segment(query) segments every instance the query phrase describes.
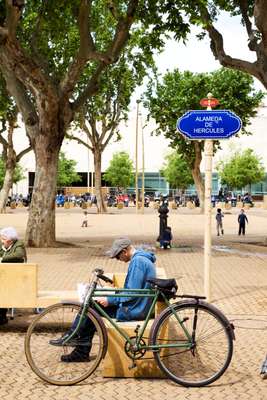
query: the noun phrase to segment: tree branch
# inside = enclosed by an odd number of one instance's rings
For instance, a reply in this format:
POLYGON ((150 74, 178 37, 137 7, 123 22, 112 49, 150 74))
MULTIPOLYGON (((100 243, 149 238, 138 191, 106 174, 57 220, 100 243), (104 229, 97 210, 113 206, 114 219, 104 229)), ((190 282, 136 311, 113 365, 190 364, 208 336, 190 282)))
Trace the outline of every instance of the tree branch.
POLYGON ((26 148, 19 153, 16 157, 16 162, 19 162, 22 157, 26 154, 32 150, 32 146, 30 146, 26 148))
POLYGON ((266 53, 267 43, 267 9, 266 0, 256 0, 255 3, 254 9, 254 13, 255 23, 262 36, 262 40, 263 46, 266 53))
POLYGON ((232 57, 225 53, 224 47, 223 38, 220 32, 215 28, 213 24, 209 13, 207 9, 203 7, 200 12, 202 17, 205 22, 204 29, 208 32, 211 42, 210 46, 215 58, 219 61, 221 65, 230 68, 236 69, 241 71, 252 75, 262 81, 260 72, 257 66, 257 62, 253 63, 243 60, 232 57))
MULTIPOLYGON (((9 70, 5 68, 1 64, 1 69, 2 73, 5 78, 7 86, 9 93, 14 97, 17 106, 19 110, 22 115, 27 131, 32 132, 30 130, 38 124, 39 118, 37 114, 29 96, 25 88, 21 82, 16 78, 14 73, 10 72, 9 70)), ((30 137, 32 138, 31 132, 29 133, 30 137)))
POLYGON ((99 79, 100 76, 102 72, 105 68, 106 67, 104 63, 99 63, 98 67, 97 68, 89 81, 89 82, 83 91, 78 97, 77 100, 72 103, 72 107, 73 111, 77 113, 84 104, 88 98, 92 96, 98 91, 99 79))
POLYGON ((102 149, 104 150, 111 139, 115 132, 115 128, 117 128, 117 126, 115 126, 111 128, 110 131, 110 132, 106 139, 103 143, 102 145, 102 149))
POLYGON ((10 0, 6 0, 6 5, 7 13, 6 22, 5 26, 7 27, 8 34, 11 39, 15 40, 16 36, 16 32, 18 24, 20 18, 22 13, 22 9, 24 5, 24 1, 23 0, 17 1, 10 0))
POLYGON ((256 35, 257 32, 252 28, 252 24, 249 18, 249 14, 248 1, 246 0, 239 0, 239 7, 241 12, 242 18, 245 24, 249 40, 248 45, 249 49, 252 51, 256 51, 258 47, 258 39, 256 35))
POLYGON ((113 0, 109 0, 108 5, 108 7, 111 13, 115 20, 116 18, 117 22, 120 18, 121 17, 115 4, 113 0))
POLYGON ((5 138, 1 135, 2 131, 0 133, 0 143, 2 144, 3 148, 7 147, 8 145, 8 143, 5 138))
POLYGON ((128 4, 127 11, 125 17, 121 17, 118 22, 115 34, 111 44, 105 53, 96 59, 100 60, 97 67, 95 72, 89 82, 87 86, 77 99, 73 104, 73 109, 76 113, 80 109, 85 102, 89 96, 91 96, 97 92, 98 88, 98 80, 101 73, 109 64, 116 62, 119 56, 122 49, 125 45, 129 37, 129 31, 132 24, 134 20, 134 17, 139 0, 130 0, 128 4))
POLYGON ((93 151, 93 149, 90 145, 80 138, 70 134, 67 134, 66 137, 68 139, 77 141, 80 145, 81 144, 86 147, 92 151, 93 151))

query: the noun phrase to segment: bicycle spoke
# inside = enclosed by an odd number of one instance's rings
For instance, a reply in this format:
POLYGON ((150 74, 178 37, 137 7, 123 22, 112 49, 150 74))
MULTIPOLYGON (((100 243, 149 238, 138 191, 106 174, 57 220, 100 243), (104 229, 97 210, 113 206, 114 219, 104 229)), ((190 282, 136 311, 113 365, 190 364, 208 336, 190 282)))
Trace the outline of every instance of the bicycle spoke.
MULTIPOLYGON (((58 338, 62 336, 70 329, 71 325, 80 309, 77 305, 60 305, 50 306, 45 312, 35 318, 28 330, 25 341, 25 349, 28 362, 35 373, 43 379, 51 383, 63 385, 73 384, 85 379, 94 372, 102 357, 103 347, 103 338, 102 329, 94 318, 92 321, 96 328, 96 332, 92 341, 91 352, 92 357, 88 361, 80 362, 63 362, 61 359, 62 355, 70 354, 75 348, 77 353, 79 347, 70 346, 55 346, 50 344, 50 340, 58 338)), ((83 342, 81 345, 84 346, 87 344, 83 342)), ((76 346, 81 344, 78 341, 76 346)))
POLYGON ((225 370, 229 364, 232 353, 232 339, 226 327, 215 313, 210 311, 208 307, 203 307, 192 304, 188 306, 176 306, 176 312, 181 323, 179 323, 171 311, 160 321, 155 329, 153 340, 153 345, 169 344, 173 343, 173 347, 163 348, 158 352, 155 352, 154 355, 161 369, 173 380, 186 386, 203 386, 217 379, 225 370), (194 318, 197 315, 195 335, 195 341, 192 341, 194 318), (191 345, 190 349, 181 348, 181 349, 176 348, 177 344, 182 345, 186 346, 191 345))

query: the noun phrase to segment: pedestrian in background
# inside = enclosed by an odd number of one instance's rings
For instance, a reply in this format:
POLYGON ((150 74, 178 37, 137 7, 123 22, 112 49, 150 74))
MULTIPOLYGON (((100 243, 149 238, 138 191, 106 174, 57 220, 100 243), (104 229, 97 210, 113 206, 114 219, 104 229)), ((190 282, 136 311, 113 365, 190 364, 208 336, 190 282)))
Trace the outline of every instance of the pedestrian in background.
POLYGON ((243 210, 242 208, 238 217, 239 228, 238 235, 241 235, 241 232, 244 236, 245 234, 245 230, 246 222, 248 225, 248 219, 246 215, 245 214, 244 208, 243 210))
POLYGON ((217 235, 218 236, 220 236, 220 231, 223 236, 224 232, 222 219, 224 218, 224 214, 223 214, 221 209, 219 208, 218 207, 217 211, 215 219, 216 218, 217 235))
POLYGON ((88 227, 88 212, 86 211, 83 212, 84 216, 83 221, 81 227, 88 227))

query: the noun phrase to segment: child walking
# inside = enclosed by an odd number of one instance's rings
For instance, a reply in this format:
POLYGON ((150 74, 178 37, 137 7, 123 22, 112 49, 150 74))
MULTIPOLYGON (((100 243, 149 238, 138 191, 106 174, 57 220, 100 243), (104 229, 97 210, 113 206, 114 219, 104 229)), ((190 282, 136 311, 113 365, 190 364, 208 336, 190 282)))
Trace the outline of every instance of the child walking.
POLYGON ((88 212, 86 211, 83 212, 84 216, 84 217, 81 227, 88 227, 88 216, 87 218, 88 212))
POLYGON ((224 233, 223 224, 222 220, 224 216, 221 209, 219 208, 218 207, 216 216, 217 226, 217 236, 220 236, 220 231, 223 236, 224 233))
POLYGON ((242 208, 238 217, 239 228, 238 235, 241 235, 242 232, 242 235, 245 235, 245 231, 246 223, 248 224, 248 219, 246 215, 245 214, 244 208, 243 210, 242 208))

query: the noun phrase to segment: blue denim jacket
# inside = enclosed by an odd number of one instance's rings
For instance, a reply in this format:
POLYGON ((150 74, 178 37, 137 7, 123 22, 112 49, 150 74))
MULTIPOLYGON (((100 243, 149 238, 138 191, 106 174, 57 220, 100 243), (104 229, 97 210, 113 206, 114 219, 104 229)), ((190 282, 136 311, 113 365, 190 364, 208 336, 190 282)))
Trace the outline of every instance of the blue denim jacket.
MULTIPOLYGON (((155 278, 156 275, 154 263, 156 259, 155 254, 141 250, 136 250, 131 259, 124 285, 124 288, 131 289, 145 289, 151 286, 145 281, 151 278, 155 278)), ((118 307, 116 317, 118 321, 141 320, 145 318, 152 302, 152 298, 139 297, 108 297, 108 301, 109 305, 114 305, 118 307)))

